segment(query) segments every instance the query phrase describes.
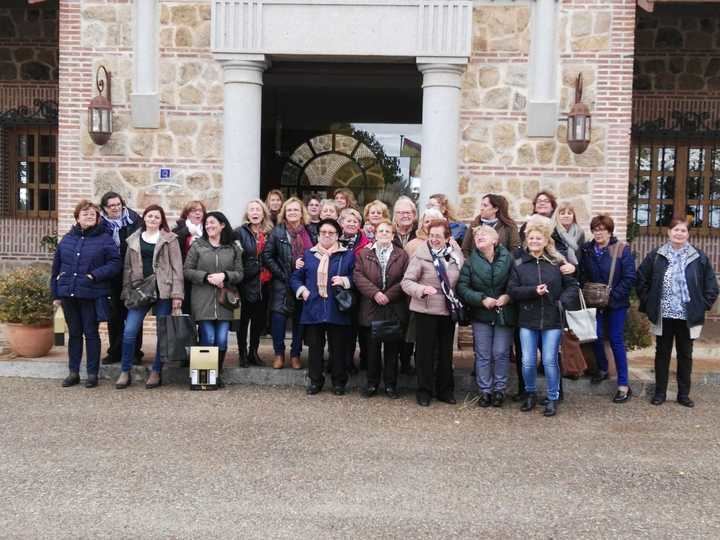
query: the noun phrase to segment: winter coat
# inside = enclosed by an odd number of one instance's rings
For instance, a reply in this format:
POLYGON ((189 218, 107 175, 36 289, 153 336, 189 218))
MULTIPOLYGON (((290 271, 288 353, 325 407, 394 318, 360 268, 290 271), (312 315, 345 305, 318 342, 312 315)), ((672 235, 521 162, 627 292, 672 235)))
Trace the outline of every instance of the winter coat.
POLYGON ((524 250, 519 250, 515 255, 515 260, 512 268, 508 285, 508 293, 517 306, 518 314, 518 326, 535 330, 558 329, 563 327, 558 301, 562 304, 563 308, 573 310, 579 307, 579 289, 577 281, 572 277, 560 273, 559 265, 550 263, 545 257, 539 259, 524 250), (537 294, 536 287, 543 283, 547 285, 549 293, 541 296, 537 294))
POLYGON ((353 276, 354 285, 360 294, 359 322, 361 326, 369 326, 372 321, 387 320, 390 310, 403 326, 407 324, 408 316, 408 299, 400 286, 409 262, 409 257, 403 249, 393 245, 386 269, 386 285, 383 290, 382 277, 382 269, 375 249, 370 248, 362 250, 356 258, 353 276), (374 297, 377 292, 383 292, 390 301, 389 305, 381 306, 375 302, 374 297))
MULTIPOLYGON (((433 315, 449 316, 448 308, 432 258, 426 241, 416 249, 414 256, 410 260, 409 264, 401 284, 403 291, 411 297, 409 309, 414 312, 433 315), (433 295, 425 295, 423 289, 427 286, 433 286, 437 292, 433 295)), ((451 258, 446 268, 451 287, 454 288, 459 278, 460 272, 464 259, 460 250, 456 248, 454 252, 460 263, 451 258)))
POLYGON ((294 309, 294 296, 290 288, 290 277, 295 269, 295 262, 292 256, 292 249, 285 224, 279 224, 271 231, 262 254, 262 264, 272 272, 270 311, 292 316, 294 309))
POLYGON ((367 236, 363 230, 359 232, 360 237, 353 248, 353 253, 357 256, 363 248, 371 244, 370 240, 367 236))
MULTIPOLYGON (((716 276, 709 259, 705 253, 691 245, 686 264, 685 272, 690 300, 686 305, 687 323, 690 328, 703 325, 705 317, 705 312, 711 309, 718 296, 718 286, 716 276)), ((637 275, 637 291, 640 301, 639 310, 647 315, 649 319, 655 326, 662 322, 661 304, 664 277, 669 265, 668 259, 659 252, 657 247, 647 255, 639 267, 637 275)))
POLYGON ((207 282, 207 275, 214 273, 225 273, 225 284, 236 286, 243 281, 242 249, 237 241, 229 245, 212 246, 206 238, 200 238, 193 241, 184 264, 184 278, 192 283, 191 298, 192 316, 195 321, 208 320, 233 320, 233 311, 219 304, 218 299, 218 288, 207 282))
POLYGON ((51 279, 51 291, 54 299, 67 298, 93 299, 110 296, 111 292, 111 283, 121 272, 119 249, 103 223, 100 223, 84 231, 79 225, 74 225, 58 244, 53 261, 51 279))
POLYGON ((305 250, 303 258, 304 263, 303 268, 295 270, 292 274, 290 280, 290 286, 295 297, 300 297, 299 293, 305 288, 310 291, 310 295, 303 305, 300 323, 304 325, 323 324, 331 324, 347 326, 352 324, 351 311, 342 312, 338 309, 331 283, 333 276, 346 277, 345 289, 352 288, 352 279, 355 257, 353 252, 342 248, 331 255, 328 268, 327 298, 322 298, 319 294, 317 278, 317 272, 320 260, 316 254, 316 248, 305 250))
MULTIPOLYGON (((399 234, 396 232, 393 238, 393 245, 403 249, 406 247, 402 243, 399 234)), ((409 243, 416 238, 417 234, 417 226, 414 227, 409 234, 407 243, 409 243)))
MULTIPOLYGON (((498 234, 498 245, 503 245, 511 254, 521 245, 518 229, 516 225, 509 226, 498 220, 495 225, 494 228, 498 234)), ((475 247, 473 229, 482 224, 481 217, 477 216, 470 225, 469 229, 462 242, 462 250, 465 257, 469 257, 475 247)))
MULTIPOLYGON (((121 261, 124 261, 127 247, 127 239, 142 226, 142 218, 138 213, 127 207, 129 217, 132 223, 119 229, 118 235, 120 240, 120 253, 121 261)), ((112 232, 113 228, 111 224, 102 217, 104 225, 112 238, 112 232)), ((120 277, 121 273, 117 275, 120 277)))
MULTIPOLYGON (((184 299, 184 288, 182 258, 177 236, 173 233, 160 230, 160 235, 153 254, 153 267, 157 283, 158 295, 160 299, 184 299)), ((127 239, 128 246, 123 269, 123 288, 121 299, 126 299, 132 283, 143 279, 143 265, 140 244, 142 230, 138 230, 127 239)))
MULTIPOLYGON (((606 284, 608 283, 612 259, 612 254, 609 247, 616 246, 618 242, 617 238, 611 237, 608 247, 604 248, 599 256, 595 253, 596 241, 592 240, 583 244, 580 251, 579 272, 581 286, 590 282, 606 284)), ((636 265, 630 246, 626 244, 622 252, 618 254, 612 283, 608 308, 612 309, 627 308, 630 304, 630 293, 636 282, 636 265)), ((614 253, 616 247, 611 249, 614 253)))
POLYGON ((462 244, 466 235, 468 228, 466 224, 462 222, 450 222, 449 225, 452 237, 460 244, 462 244))
POLYGON ((472 320, 490 324, 496 324, 504 326, 514 326, 517 318, 516 307, 512 302, 503 306, 500 314, 496 309, 489 310, 482 303, 485 298, 498 298, 508 292, 507 288, 511 271, 514 261, 509 251, 502 244, 495 247, 494 261, 489 262, 479 250, 475 248, 463 265, 457 287, 458 295, 465 304, 471 307, 472 315, 472 320))
MULTIPOLYGON (((246 224, 234 229, 235 237, 240 243, 242 250, 243 279, 240 285, 240 291, 242 299, 247 302, 254 303, 259 302, 262 298, 262 285, 260 279, 260 275, 262 267, 261 256, 263 255, 257 253, 257 240, 251 228, 250 224, 246 224)), ((266 234, 266 241, 268 237, 266 234)))

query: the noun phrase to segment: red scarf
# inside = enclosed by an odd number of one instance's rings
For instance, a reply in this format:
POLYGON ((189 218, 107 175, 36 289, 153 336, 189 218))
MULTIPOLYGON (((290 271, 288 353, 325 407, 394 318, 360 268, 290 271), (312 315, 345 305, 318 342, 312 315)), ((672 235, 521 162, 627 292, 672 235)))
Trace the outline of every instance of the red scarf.
MULTIPOLYGON (((256 254, 259 260, 261 256, 263 250, 266 243, 266 237, 264 232, 259 231, 257 235, 256 244, 256 254)), ((265 267, 261 267, 260 278, 261 284, 265 284, 271 280, 272 276, 271 272, 265 267)))
POLYGON ((291 228, 289 224, 286 224, 286 229, 289 235, 290 239, 293 262, 293 270, 295 267, 295 261, 300 258, 302 258, 306 249, 310 249, 313 245, 310 237, 304 225, 300 224, 294 229, 291 228))

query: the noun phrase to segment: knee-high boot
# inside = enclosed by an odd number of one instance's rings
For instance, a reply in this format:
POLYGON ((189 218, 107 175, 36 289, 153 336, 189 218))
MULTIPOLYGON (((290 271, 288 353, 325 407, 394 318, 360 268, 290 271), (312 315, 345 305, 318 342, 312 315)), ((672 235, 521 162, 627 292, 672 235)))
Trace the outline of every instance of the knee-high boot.
POLYGON ((226 351, 221 350, 219 351, 218 366, 218 374, 216 383, 218 388, 224 388, 225 386, 222 376, 226 351))

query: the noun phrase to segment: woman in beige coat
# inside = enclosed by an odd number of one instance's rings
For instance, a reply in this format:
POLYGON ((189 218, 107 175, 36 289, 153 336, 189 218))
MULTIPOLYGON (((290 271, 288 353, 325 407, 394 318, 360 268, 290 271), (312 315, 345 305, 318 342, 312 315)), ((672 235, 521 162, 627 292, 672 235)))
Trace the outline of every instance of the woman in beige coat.
POLYGON ((434 387, 436 399, 455 405, 452 357, 455 325, 454 318, 463 307, 455 295, 454 288, 459 278, 461 268, 464 262, 462 254, 456 243, 451 243, 451 233, 447 221, 443 219, 430 222, 428 229, 427 242, 418 246, 411 260, 401 284, 403 291, 410 296, 410 311, 415 313, 416 335, 416 367, 418 380, 417 403, 421 406, 429 406, 434 387), (434 376, 433 366, 437 357, 437 369, 434 376))
MULTIPOLYGON (((158 205, 150 205, 144 210, 141 228, 134 232, 127 240, 127 249, 124 261, 122 299, 126 300, 133 283, 144 279, 154 274, 158 296, 157 302, 151 305, 129 308, 124 330, 122 348, 122 364, 120 376, 116 382, 116 388, 123 389, 131 384, 130 371, 133 360, 137 335, 141 332, 144 319, 150 308, 154 306, 156 316, 169 316, 172 310, 180 309, 184 296, 183 263, 177 235, 170 232, 163 208, 158 205)), ((146 382, 146 388, 151 389, 160 386, 162 365, 157 349, 150 375, 146 382)))

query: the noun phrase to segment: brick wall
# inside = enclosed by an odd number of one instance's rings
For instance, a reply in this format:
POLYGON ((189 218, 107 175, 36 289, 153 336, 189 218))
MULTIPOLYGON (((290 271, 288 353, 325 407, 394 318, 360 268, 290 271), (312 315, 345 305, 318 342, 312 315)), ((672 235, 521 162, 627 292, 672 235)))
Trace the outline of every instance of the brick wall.
POLYGON ((510 201, 513 218, 522 219, 532 211, 531 199, 540 188, 548 188, 562 199, 571 201, 575 205, 581 224, 587 226, 590 216, 605 211, 616 220, 616 230, 622 235, 626 229, 630 123, 631 115, 635 9, 636 1, 626 0, 611 2, 570 0, 561 3, 558 36, 560 54, 558 76, 561 87, 560 114, 567 114, 573 101, 575 76, 582 71, 585 87, 583 101, 590 106, 593 117, 592 144, 583 155, 573 155, 566 145, 564 124, 559 121, 555 138, 527 138, 526 130, 527 79, 531 21, 530 5, 475 6, 474 12, 472 56, 464 82, 461 115, 461 157, 459 190, 462 216, 468 219, 477 213, 481 197, 484 193, 495 192, 506 195, 510 201))

